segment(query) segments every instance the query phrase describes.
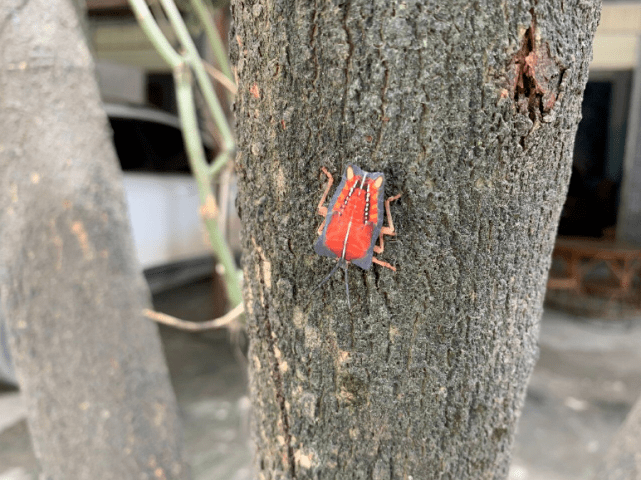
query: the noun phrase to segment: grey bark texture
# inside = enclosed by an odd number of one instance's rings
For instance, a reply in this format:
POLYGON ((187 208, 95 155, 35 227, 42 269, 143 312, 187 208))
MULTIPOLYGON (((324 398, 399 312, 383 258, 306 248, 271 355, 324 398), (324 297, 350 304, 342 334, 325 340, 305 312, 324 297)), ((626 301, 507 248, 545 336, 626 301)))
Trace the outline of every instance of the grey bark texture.
POLYGON ((239 209, 243 225, 245 297, 249 320, 251 389, 255 415, 256 465, 261 479, 501 479, 507 475, 511 446, 528 379, 537 355, 537 334, 556 227, 570 173, 573 146, 600 7, 598 1, 414 1, 355 0, 326 2, 233 0, 232 9, 235 25, 231 41, 240 88, 237 98, 239 209), (325 185, 322 165, 338 176, 349 162, 387 175, 387 195, 403 194, 391 207, 398 236, 387 243, 381 258, 399 267, 396 273, 376 265, 366 272, 350 266, 349 279, 352 309, 348 311, 341 274, 312 295, 312 291, 335 262, 315 255, 312 247, 321 218, 314 212, 325 185))
POLYGON ((189 478, 182 456, 181 429, 156 326, 140 314, 149 304, 149 294, 133 252, 119 168, 107 131, 107 121, 99 99, 93 64, 71 0, 29 0, 3 3, 0 9, 0 206, 0 305, 9 328, 17 375, 28 410, 28 420, 34 446, 44 478, 52 480, 189 478))
POLYGON ((641 477, 641 399, 639 399, 629 414, 621 429, 616 435, 606 454, 595 480, 639 480, 641 477))

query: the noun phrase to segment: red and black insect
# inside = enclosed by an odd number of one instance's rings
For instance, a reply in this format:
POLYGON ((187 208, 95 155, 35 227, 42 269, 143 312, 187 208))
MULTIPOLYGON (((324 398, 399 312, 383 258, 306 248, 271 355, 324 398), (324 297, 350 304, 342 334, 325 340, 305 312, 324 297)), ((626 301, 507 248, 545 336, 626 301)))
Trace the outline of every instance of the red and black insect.
POLYGON ((342 177, 341 182, 329 203, 329 207, 323 206, 333 182, 333 177, 323 166, 322 170, 329 179, 328 183, 318 207, 318 213, 326 218, 318 229, 320 236, 315 243, 314 248, 317 254, 337 259, 337 264, 316 288, 317 289, 327 282, 340 266, 344 267, 348 307, 350 308, 347 267, 350 262, 365 270, 369 270, 373 262, 396 271, 395 267, 374 257, 374 253, 382 253, 384 249, 384 235, 395 235, 389 204, 399 198, 401 193, 384 201, 384 190, 385 178, 382 172, 366 172, 353 165, 348 165, 342 177), (383 206, 387 215, 388 226, 383 227, 383 206), (381 242, 376 245, 377 238, 381 242))

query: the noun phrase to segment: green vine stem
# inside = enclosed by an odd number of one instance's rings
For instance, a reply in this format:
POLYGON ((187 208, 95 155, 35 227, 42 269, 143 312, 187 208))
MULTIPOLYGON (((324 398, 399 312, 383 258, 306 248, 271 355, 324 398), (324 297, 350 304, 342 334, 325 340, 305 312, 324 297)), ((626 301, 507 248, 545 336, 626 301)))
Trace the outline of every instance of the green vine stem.
POLYGON ((157 51, 166 63, 173 69, 177 68, 183 61, 182 56, 177 53, 171 45, 161 30, 144 0, 128 0, 132 8, 139 24, 141 28, 157 51))
POLYGON ((211 178, 205 158, 205 154, 198 128, 191 76, 191 72, 185 64, 182 68, 175 69, 174 74, 179 112, 186 146, 192 170, 197 182, 201 204, 201 215, 204 221, 213 248, 221 265, 224 269, 223 275, 226 283, 228 296, 233 306, 238 305, 242 300, 242 292, 238 280, 238 274, 233 257, 227 244, 218 227, 216 219, 218 214, 211 183, 211 178))
POLYGON ((180 14, 173 0, 160 0, 160 1, 179 40, 186 52, 184 57, 193 70, 196 80, 223 140, 223 145, 219 154, 212 165, 212 171, 217 164, 222 163, 215 171, 219 170, 229 158, 229 152, 233 151, 235 147, 235 142, 227 121, 225 114, 214 91, 213 87, 196 47, 180 14))
POLYGON ((202 0, 189 0, 204 28, 215 58, 219 68, 230 81, 234 81, 225 49, 221 38, 218 31, 214 25, 210 11, 207 9, 202 0))
POLYGON ((212 187, 214 177, 230 158, 235 147, 233 136, 200 57, 177 8, 172 0, 161 0, 162 5, 177 36, 185 51, 184 55, 176 52, 160 29, 144 0, 128 0, 141 27, 163 59, 171 67, 174 74, 177 102, 184 140, 191 168, 197 184, 201 206, 201 214, 207 230, 212 248, 219 263, 223 268, 223 274, 230 303, 235 307, 242 302, 242 292, 239 281, 240 275, 228 245, 217 226, 217 208, 212 187), (193 91, 192 70, 218 129, 223 139, 223 146, 211 166, 207 163, 198 125, 193 91))

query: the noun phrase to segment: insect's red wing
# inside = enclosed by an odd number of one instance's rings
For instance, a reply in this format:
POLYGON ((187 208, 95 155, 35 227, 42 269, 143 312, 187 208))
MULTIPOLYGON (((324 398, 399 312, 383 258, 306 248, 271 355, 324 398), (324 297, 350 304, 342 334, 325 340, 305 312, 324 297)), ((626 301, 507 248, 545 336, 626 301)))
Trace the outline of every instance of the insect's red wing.
POLYGON ((370 268, 372 262, 373 248, 380 233, 383 219, 379 214, 383 209, 384 187, 383 173, 366 173, 356 166, 348 166, 335 193, 330 202, 325 226, 314 247, 316 252, 320 255, 336 258, 340 258, 345 254, 345 259, 366 270, 370 268))
POLYGON ((343 250, 345 250, 345 260, 352 261, 366 257, 371 243, 372 235, 375 226, 371 224, 352 225, 351 228, 348 222, 344 220, 344 216, 340 216, 337 214, 332 216, 325 233, 325 244, 330 251, 337 257, 343 256, 343 250), (345 240, 347 236, 348 241, 345 240))

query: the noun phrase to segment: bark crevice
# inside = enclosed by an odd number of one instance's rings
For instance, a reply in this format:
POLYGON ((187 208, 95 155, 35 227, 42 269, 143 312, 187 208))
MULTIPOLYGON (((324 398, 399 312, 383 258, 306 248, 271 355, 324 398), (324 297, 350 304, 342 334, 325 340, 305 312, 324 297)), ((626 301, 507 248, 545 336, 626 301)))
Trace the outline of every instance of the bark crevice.
MULTIPOLYGON (((551 56, 549 42, 537 41, 537 16, 534 7, 530 9, 531 23, 524 33, 522 39, 521 47, 515 56, 514 63, 515 74, 512 89, 513 99, 519 113, 528 117, 531 121, 533 126, 542 121, 548 122, 552 119, 546 118, 560 98, 562 84, 566 69, 555 59, 551 56)), ((520 144, 525 150, 525 139, 532 129, 528 133, 520 138, 520 144)))
POLYGON ((349 100, 349 91, 351 79, 350 70, 352 66, 352 58, 354 51, 354 44, 352 40, 352 34, 348 25, 351 1, 346 1, 344 9, 344 13, 342 21, 342 27, 344 31, 346 40, 348 47, 348 51, 344 62, 345 64, 344 70, 345 76, 345 85, 342 98, 343 102, 342 111, 342 117, 344 122, 348 121, 345 117, 349 100))

